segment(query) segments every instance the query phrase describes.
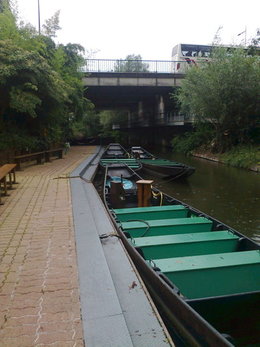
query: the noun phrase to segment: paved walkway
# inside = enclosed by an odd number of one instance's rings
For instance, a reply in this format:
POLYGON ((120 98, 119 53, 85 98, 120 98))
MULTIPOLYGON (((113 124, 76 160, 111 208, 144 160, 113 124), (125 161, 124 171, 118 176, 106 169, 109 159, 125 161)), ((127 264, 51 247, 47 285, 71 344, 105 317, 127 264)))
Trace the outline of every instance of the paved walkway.
POLYGON ((96 147, 92 147, 72 147, 64 159, 58 159, 43 165, 35 165, 26 167, 23 172, 17 172, 17 179, 19 183, 11 193, 9 197, 3 198, 5 204, 0 207, 0 347, 16 347, 45 346, 64 347, 71 346, 75 347, 84 346, 81 320, 78 278, 69 180, 65 178, 89 155, 94 152, 96 147))

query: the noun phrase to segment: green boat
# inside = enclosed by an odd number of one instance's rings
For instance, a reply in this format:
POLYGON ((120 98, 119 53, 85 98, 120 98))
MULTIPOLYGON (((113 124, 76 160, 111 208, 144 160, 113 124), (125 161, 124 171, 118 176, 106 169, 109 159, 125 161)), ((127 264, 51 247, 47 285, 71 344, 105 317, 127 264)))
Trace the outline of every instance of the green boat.
POLYGON ((102 159, 109 159, 122 158, 124 159, 129 158, 129 155, 125 148, 118 143, 110 143, 105 149, 103 154, 102 155, 102 159))
POLYGON ((187 178, 195 172, 195 168, 179 162, 167 160, 168 159, 159 158, 155 156, 143 148, 138 146, 139 147, 131 147, 130 152, 131 157, 136 158, 141 162, 143 170, 148 172, 152 172, 152 173, 164 178, 170 177, 174 179, 181 178, 187 178))
POLYGON ((104 200, 112 220, 125 247, 131 257, 144 281, 173 337, 179 346, 259 346, 260 340, 259 308, 260 296, 260 246, 250 239, 221 222, 184 203, 153 188, 150 200, 150 206, 138 207, 136 182, 140 181, 140 176, 133 172, 127 174, 125 179, 118 166, 117 176, 121 179, 121 190, 125 192, 119 206, 108 185, 110 174, 106 174, 104 186, 104 200), (128 189, 127 180, 135 185, 135 189, 128 189))
POLYGON ((131 158, 130 155, 120 144, 116 143, 110 143, 105 149, 101 159, 99 163, 100 167, 104 169, 109 166, 125 165, 130 167, 133 170, 137 171, 141 169, 142 165, 140 161, 134 158, 131 158))

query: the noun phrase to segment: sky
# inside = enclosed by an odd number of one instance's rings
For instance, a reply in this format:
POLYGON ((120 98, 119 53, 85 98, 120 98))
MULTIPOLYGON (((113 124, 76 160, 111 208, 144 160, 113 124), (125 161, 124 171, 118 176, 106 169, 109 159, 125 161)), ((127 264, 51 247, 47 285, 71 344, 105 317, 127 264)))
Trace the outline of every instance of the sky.
MULTIPOLYGON (((62 29, 57 32, 56 42, 65 44, 70 43, 77 43, 82 45, 86 50, 88 56, 92 58, 113 59, 125 58, 129 54, 140 54, 143 59, 156 60, 170 60, 172 48, 178 43, 197 44, 211 44, 217 31, 221 27, 219 31, 222 44, 241 44, 255 36, 257 30, 260 26, 260 0, 254 0, 181 0, 177 1, 171 0, 94 0, 90 1, 84 0, 40 0, 41 23, 52 16, 56 11, 60 10, 60 25, 62 29), (238 33, 246 32, 238 36, 238 33)), ((38 0, 16 0, 20 19, 33 25, 38 29, 38 0)))

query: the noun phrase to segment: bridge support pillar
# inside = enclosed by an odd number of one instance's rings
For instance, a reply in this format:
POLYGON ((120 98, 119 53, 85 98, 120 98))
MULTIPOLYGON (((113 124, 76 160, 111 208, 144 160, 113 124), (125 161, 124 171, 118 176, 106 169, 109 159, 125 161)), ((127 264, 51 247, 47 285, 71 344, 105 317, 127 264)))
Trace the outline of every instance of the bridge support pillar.
POLYGON ((143 107, 143 101, 139 101, 138 104, 138 120, 142 120, 143 118, 143 110, 144 112, 143 107))
POLYGON ((157 112, 156 117, 158 119, 162 119, 164 118, 165 110, 165 106, 164 97, 161 95, 157 95, 157 107, 156 114, 157 112))
POLYGON ((130 128, 132 124, 131 117, 131 112, 129 109, 127 112, 127 127, 130 128))

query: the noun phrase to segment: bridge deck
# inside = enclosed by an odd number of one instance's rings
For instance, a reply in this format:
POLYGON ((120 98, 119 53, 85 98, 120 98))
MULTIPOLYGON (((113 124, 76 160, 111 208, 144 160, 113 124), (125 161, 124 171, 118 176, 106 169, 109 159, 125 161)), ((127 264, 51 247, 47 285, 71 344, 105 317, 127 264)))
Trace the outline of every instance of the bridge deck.
POLYGON ((151 72, 147 73, 131 73, 127 72, 123 73, 109 72, 94 72, 86 75, 83 79, 84 85, 92 87, 96 86, 124 86, 147 87, 168 87, 179 86, 181 85, 181 81, 184 77, 184 74, 164 73, 151 72))

